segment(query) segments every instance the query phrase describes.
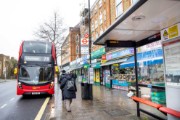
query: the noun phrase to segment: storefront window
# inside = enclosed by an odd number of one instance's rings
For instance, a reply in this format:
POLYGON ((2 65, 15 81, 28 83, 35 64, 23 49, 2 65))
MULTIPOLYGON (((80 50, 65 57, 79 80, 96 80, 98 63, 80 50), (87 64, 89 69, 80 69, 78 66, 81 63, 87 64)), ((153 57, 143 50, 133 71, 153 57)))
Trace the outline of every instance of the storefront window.
POLYGON ((139 78, 138 77, 139 83, 144 84, 153 84, 155 85, 160 84, 164 84, 164 77, 163 64, 156 64, 158 65, 146 66, 139 68, 138 74, 139 78))

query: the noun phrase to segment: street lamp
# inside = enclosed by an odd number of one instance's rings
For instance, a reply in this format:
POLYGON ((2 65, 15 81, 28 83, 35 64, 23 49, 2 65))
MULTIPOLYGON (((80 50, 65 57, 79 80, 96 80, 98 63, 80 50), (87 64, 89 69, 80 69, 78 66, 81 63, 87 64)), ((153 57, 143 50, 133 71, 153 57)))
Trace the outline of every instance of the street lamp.
MULTIPOLYGON (((88 0, 88 9, 89 13, 88 18, 89 23, 88 21, 89 31, 89 57, 90 69, 91 67, 91 19, 90 18, 91 16, 90 11, 91 13, 90 6, 90 0, 88 0)), ((89 80, 89 84, 88 82, 89 86, 88 84, 89 88, 88 90, 89 90, 88 94, 89 92, 89 99, 92 100, 93 98, 93 91, 92 84, 90 82, 90 77, 89 80)), ((89 70, 89 72, 90 72, 90 71, 89 70)))

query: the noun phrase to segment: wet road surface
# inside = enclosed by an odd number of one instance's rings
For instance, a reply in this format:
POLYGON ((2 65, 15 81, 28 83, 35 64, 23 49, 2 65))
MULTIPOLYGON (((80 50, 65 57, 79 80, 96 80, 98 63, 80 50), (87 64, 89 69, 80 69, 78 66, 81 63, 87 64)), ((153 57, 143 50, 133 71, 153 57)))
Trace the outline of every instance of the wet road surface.
POLYGON ((25 98, 21 96, 17 96, 16 93, 16 81, 14 80, 9 80, 6 82, 1 82, 0 85, 0 92, 1 90, 0 97, 0 120, 34 120, 40 109, 47 96, 33 96, 25 97, 25 98))

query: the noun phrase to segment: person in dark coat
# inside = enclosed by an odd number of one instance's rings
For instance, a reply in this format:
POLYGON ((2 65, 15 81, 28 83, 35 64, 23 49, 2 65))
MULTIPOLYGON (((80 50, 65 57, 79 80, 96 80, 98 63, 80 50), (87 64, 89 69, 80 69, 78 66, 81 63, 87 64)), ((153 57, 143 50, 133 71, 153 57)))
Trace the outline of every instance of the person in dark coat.
MULTIPOLYGON (((62 70, 62 73, 58 81, 61 86, 62 81, 65 79, 66 79, 67 75, 65 70, 62 70)), ((64 102, 63 91, 61 88, 62 94, 62 99, 64 102)))
POLYGON ((74 74, 71 70, 70 74, 71 73, 73 78, 76 80, 77 76, 75 72, 74 74))
POLYGON ((65 103, 66 108, 68 112, 71 112, 71 110, 70 106, 72 102, 73 101, 71 100, 76 98, 76 94, 77 88, 75 82, 75 80, 72 76, 72 74, 67 74, 66 77, 66 79, 63 79, 61 82, 60 87, 62 90, 62 92, 65 103), (67 82, 69 81, 73 81, 74 86, 74 90, 69 90, 68 87, 67 82))

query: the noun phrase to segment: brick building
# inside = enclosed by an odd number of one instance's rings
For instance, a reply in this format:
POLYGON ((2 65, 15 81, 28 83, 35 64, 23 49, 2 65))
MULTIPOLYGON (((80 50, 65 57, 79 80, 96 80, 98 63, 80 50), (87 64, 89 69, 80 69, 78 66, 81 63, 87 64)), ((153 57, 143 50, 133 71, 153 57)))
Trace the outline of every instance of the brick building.
POLYGON ((5 78, 5 73, 7 78, 8 74, 9 76, 9 71, 11 67, 10 61, 10 57, 3 54, 0 54, 0 78, 5 78))
POLYGON ((69 33, 65 40, 64 41, 61 47, 62 52, 61 65, 64 65, 72 61, 77 59, 77 58, 81 57, 80 50, 80 30, 79 25, 78 25, 74 27, 70 27, 69 29, 69 33))
MULTIPOLYGON (((96 0, 91 8, 91 28, 92 52, 97 50, 101 48, 102 46, 97 45, 93 45, 93 42, 111 26, 123 13, 125 11, 137 0, 96 0)), ((62 55, 61 64, 62 65, 77 59, 78 58, 84 55, 82 54, 81 53, 81 47, 80 40, 83 39, 84 35, 89 33, 89 29, 88 22, 89 24, 88 15, 88 8, 83 8, 81 12, 81 19, 80 24, 74 27, 70 27, 69 30, 69 34, 62 45, 62 51, 64 51, 62 55), (79 39, 79 43, 78 41, 77 39, 79 39)))

